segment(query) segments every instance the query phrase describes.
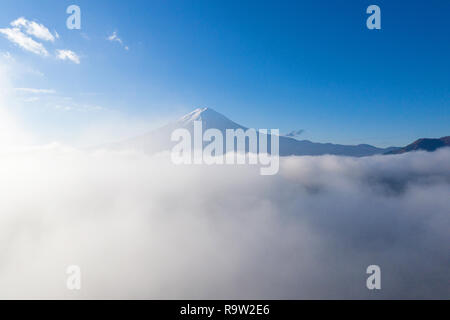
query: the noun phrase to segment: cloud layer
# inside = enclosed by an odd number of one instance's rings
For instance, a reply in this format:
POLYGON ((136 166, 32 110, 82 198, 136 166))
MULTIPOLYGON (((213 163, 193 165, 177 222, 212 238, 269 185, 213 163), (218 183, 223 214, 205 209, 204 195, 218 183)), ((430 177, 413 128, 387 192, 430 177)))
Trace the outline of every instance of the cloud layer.
POLYGON ((259 168, 251 166, 173 166, 168 155, 148 156, 139 153, 85 152, 56 145, 0 154, 0 298, 286 298, 449 298, 449 236, 450 150, 443 150, 433 153, 417 153, 394 156, 378 156, 358 159, 332 156, 283 158, 277 176, 259 176, 259 168), (380 265, 382 273, 382 290, 374 293, 366 289, 366 267, 372 264, 380 265), (68 265, 80 265, 82 273, 82 290, 69 292, 65 286, 68 265))

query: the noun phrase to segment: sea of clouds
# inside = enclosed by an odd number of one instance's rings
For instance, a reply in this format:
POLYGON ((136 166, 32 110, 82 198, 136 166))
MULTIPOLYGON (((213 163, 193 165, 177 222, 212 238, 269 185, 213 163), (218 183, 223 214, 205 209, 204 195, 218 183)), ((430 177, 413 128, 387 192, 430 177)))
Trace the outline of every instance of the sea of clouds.
POLYGON ((42 147, 0 151, 0 298, 113 298, 204 299, 221 298, 247 299, 304 298, 450 298, 450 148, 431 153, 421 152, 399 155, 358 158, 331 156, 281 158, 279 174, 272 176, 260 176, 258 166, 202 165, 173 165, 168 154, 149 156, 141 153, 79 150, 55 144, 42 147), (81 291, 71 291, 66 288, 66 267, 77 264, 81 269, 81 291), (381 267, 381 290, 369 291, 366 287, 366 267, 373 264, 381 267))

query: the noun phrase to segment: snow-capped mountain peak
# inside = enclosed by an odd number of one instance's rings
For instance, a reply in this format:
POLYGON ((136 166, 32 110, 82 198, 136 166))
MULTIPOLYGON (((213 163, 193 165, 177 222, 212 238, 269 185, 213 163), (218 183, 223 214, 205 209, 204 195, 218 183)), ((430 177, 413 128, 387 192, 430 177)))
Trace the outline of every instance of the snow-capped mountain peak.
POLYGON ((246 128, 228 119, 228 118, 212 109, 213 108, 204 107, 202 108, 198 108, 187 114, 181 118, 175 123, 172 126, 188 128, 192 127, 194 121, 201 121, 205 129, 214 128, 219 130, 225 132, 226 129, 235 129, 239 128, 246 129, 246 128))
MULTIPOLYGON (((210 129, 218 129, 225 136, 226 129, 241 129, 246 130, 247 128, 236 123, 212 109, 207 107, 203 107, 196 109, 182 117, 178 120, 168 124, 156 130, 140 136, 116 143, 111 146, 116 149, 136 149, 151 153, 170 150, 174 146, 175 142, 171 140, 171 135, 176 129, 181 128, 187 129, 193 135, 194 121, 201 121, 203 131, 210 129)), ((306 140, 297 140, 289 137, 279 136, 279 148, 280 156, 299 155, 319 155, 328 154, 354 156, 365 156, 383 153, 391 150, 393 148, 379 148, 369 145, 344 145, 325 143, 316 143, 306 140)), ((258 130, 262 128, 254 128, 258 130)))
MULTIPOLYGON (((187 114, 182 117, 179 121, 184 122, 197 121, 201 120, 202 116, 202 114, 208 112, 206 111, 211 110, 213 109, 203 108, 198 108, 187 114)), ((209 111, 208 113, 210 113, 209 111)))

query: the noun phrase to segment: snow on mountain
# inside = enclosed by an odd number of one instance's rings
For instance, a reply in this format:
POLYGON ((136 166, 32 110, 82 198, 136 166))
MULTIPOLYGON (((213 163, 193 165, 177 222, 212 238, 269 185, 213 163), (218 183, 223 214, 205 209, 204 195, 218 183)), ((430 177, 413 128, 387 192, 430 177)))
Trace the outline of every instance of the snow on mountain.
MULTIPOLYGON (((172 149, 177 142, 171 141, 171 135, 174 130, 180 128, 188 129, 193 137, 194 121, 202 121, 203 131, 213 128, 220 130, 225 138, 225 129, 241 129, 246 130, 247 128, 232 121, 221 114, 210 108, 198 108, 177 120, 149 133, 113 144, 109 146, 115 149, 127 149, 140 150, 149 153, 155 153, 172 149)), ((395 148, 378 148, 367 144, 353 145, 344 145, 328 143, 315 143, 308 140, 298 140, 284 136, 279 136, 279 151, 281 156, 298 155, 322 155, 327 154, 351 156, 359 157, 385 153, 395 148)))

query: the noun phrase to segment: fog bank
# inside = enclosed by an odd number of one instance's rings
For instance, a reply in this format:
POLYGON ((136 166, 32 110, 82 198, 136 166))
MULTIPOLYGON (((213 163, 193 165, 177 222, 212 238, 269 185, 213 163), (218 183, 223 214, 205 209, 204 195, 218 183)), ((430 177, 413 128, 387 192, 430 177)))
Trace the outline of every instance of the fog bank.
POLYGON ((220 166, 172 165, 169 155, 148 156, 143 154, 102 151, 90 153, 58 145, 0 152, 0 298, 153 298, 162 299, 233 298, 237 299, 318 298, 449 298, 450 188, 450 151, 446 149, 431 153, 421 152, 401 155, 354 158, 331 156, 281 158, 279 175, 261 177, 258 166, 220 166), (380 265, 382 274, 382 289, 376 292, 366 289, 366 267, 372 264, 380 265), (82 274, 82 289, 70 292, 66 287, 66 267, 79 264, 82 274))

